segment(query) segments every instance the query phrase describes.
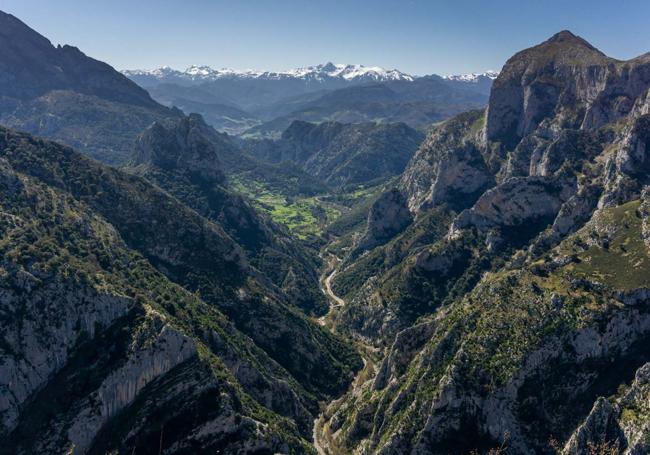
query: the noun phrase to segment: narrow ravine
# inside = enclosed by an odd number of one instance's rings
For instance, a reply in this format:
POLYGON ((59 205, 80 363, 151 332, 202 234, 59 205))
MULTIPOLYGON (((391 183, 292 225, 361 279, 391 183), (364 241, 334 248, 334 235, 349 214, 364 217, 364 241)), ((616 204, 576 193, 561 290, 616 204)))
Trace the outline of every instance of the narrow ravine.
MULTIPOLYGON (((313 445, 319 455, 335 455, 344 454, 348 452, 338 447, 330 434, 326 423, 325 414, 330 407, 346 399, 349 394, 354 394, 367 379, 374 376, 376 372, 375 363, 368 352, 377 352, 375 348, 360 343, 358 351, 362 358, 363 366, 358 372, 350 384, 350 388, 343 396, 324 405, 323 410, 314 421, 313 432, 313 445)), ((332 319, 332 313, 346 304, 345 300, 334 293, 331 287, 331 283, 338 272, 338 267, 342 260, 337 256, 328 252, 328 265, 319 283, 322 291, 328 298, 330 302, 329 310, 327 314, 319 318, 318 321, 321 325, 328 326, 329 330, 336 331, 335 328, 331 323, 332 319)))
MULTIPOLYGON (((331 283, 338 271, 338 266, 342 260, 337 256, 328 252, 328 264, 323 276, 319 281, 321 290, 327 297, 330 302, 330 306, 328 312, 323 316, 318 319, 319 324, 326 325, 333 311, 337 308, 345 305, 345 301, 334 293, 331 287, 331 283)), ((319 455, 330 455, 329 444, 321 442, 322 435, 321 432, 324 421, 324 412, 321 412, 314 421, 313 432, 313 445, 319 455)), ((358 374, 353 381, 352 386, 356 383, 359 375, 365 368, 366 361, 363 357, 364 367, 358 374)), ((326 404, 325 411, 335 400, 326 404)), ((345 395, 339 399, 344 399, 345 395)))

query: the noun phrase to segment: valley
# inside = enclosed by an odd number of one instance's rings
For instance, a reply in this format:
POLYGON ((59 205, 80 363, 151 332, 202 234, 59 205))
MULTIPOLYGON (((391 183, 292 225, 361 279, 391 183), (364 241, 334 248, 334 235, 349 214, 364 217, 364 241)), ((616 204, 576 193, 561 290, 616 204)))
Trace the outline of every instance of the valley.
POLYGON ((14 15, 0 13, 0 454, 27 454, 476 455, 643 455, 650 450, 650 52, 626 59, 612 58, 572 31, 562 30, 513 54, 498 72, 423 77, 377 66, 326 63, 283 71, 217 70, 207 66, 118 71, 71 46, 55 45, 14 15))

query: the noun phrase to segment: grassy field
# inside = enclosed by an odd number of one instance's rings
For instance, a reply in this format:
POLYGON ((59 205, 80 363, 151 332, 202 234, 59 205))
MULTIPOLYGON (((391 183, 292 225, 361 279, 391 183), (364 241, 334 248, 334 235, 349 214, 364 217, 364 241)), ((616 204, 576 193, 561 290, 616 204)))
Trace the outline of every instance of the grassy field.
POLYGON ((332 234, 336 236, 340 235, 336 229, 332 232, 328 227, 333 226, 340 220, 347 225, 347 218, 359 211, 361 218, 365 219, 369 205, 385 186, 386 182, 365 187, 361 185, 348 188, 336 193, 324 193, 316 195, 296 195, 292 192, 279 189, 259 180, 242 177, 231 177, 230 181, 233 188, 253 201, 256 208, 268 214, 272 220, 287 227, 291 233, 301 240, 308 241, 320 241, 324 238, 329 238, 332 234))
POLYGON ((339 218, 346 207, 336 203, 323 200, 321 196, 288 196, 272 190, 261 182, 255 181, 245 181, 241 179, 233 180, 232 185, 234 189, 250 198, 257 208, 269 214, 272 220, 287 227, 296 237, 302 240, 311 240, 322 236, 324 227, 339 218))

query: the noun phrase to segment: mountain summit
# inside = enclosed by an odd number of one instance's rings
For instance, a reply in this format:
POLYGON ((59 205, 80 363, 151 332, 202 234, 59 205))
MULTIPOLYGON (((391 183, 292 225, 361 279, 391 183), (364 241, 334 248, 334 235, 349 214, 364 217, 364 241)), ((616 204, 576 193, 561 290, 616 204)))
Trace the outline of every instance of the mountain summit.
POLYGON ((532 131, 545 119, 559 116, 563 111, 565 124, 583 128, 597 127, 626 115, 633 106, 633 102, 647 87, 648 58, 641 57, 627 61, 620 61, 607 56, 583 39, 567 31, 562 31, 541 44, 519 52, 508 60, 493 85, 490 97, 486 128, 487 138, 512 147, 524 136, 532 131))

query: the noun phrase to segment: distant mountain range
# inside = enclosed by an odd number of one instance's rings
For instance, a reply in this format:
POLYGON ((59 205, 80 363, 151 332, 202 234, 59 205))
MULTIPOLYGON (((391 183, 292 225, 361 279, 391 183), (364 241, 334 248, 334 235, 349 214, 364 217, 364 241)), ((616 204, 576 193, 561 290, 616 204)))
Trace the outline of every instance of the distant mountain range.
MULTIPOLYGON (((287 80, 300 80, 308 82, 316 82, 324 85, 328 83, 345 82, 352 84, 375 82, 402 81, 412 81, 424 77, 429 77, 438 75, 419 76, 408 74, 395 69, 388 69, 378 66, 368 66, 357 64, 336 64, 330 62, 323 64, 296 68, 283 71, 264 71, 248 69, 244 70, 229 68, 215 69, 209 66, 201 66, 193 65, 182 71, 166 66, 148 70, 144 69, 124 70, 122 73, 142 86, 147 87, 164 83, 173 83, 185 85, 194 85, 206 82, 226 79, 235 80, 268 80, 272 81, 287 80)), ((480 73, 453 74, 440 77, 446 80, 473 84, 495 80, 498 75, 497 71, 490 70, 480 73)))
POLYGON ((297 68, 279 72, 248 70, 238 70, 229 68, 215 69, 208 66, 191 66, 184 71, 175 70, 168 66, 164 66, 153 70, 128 70, 122 71, 126 76, 146 86, 147 80, 181 81, 192 83, 223 79, 254 79, 271 80, 298 79, 314 81, 326 81, 330 79, 335 79, 353 82, 383 81, 392 80, 414 80, 415 77, 396 70, 387 70, 381 67, 373 66, 329 63, 297 68))
POLYGON ((127 70, 122 73, 149 91, 154 99, 167 106, 175 106, 187 112, 201 113, 208 123, 221 131, 252 137, 277 137, 295 120, 315 122, 336 121, 349 123, 372 122, 403 122, 414 128, 426 128, 431 124, 467 109, 482 107, 487 103, 490 87, 497 74, 493 71, 481 73, 445 76, 413 76, 394 69, 390 70, 375 66, 327 63, 279 72, 246 70, 242 71, 226 68, 217 70, 206 66, 192 66, 184 71, 163 67, 152 70, 127 70))

